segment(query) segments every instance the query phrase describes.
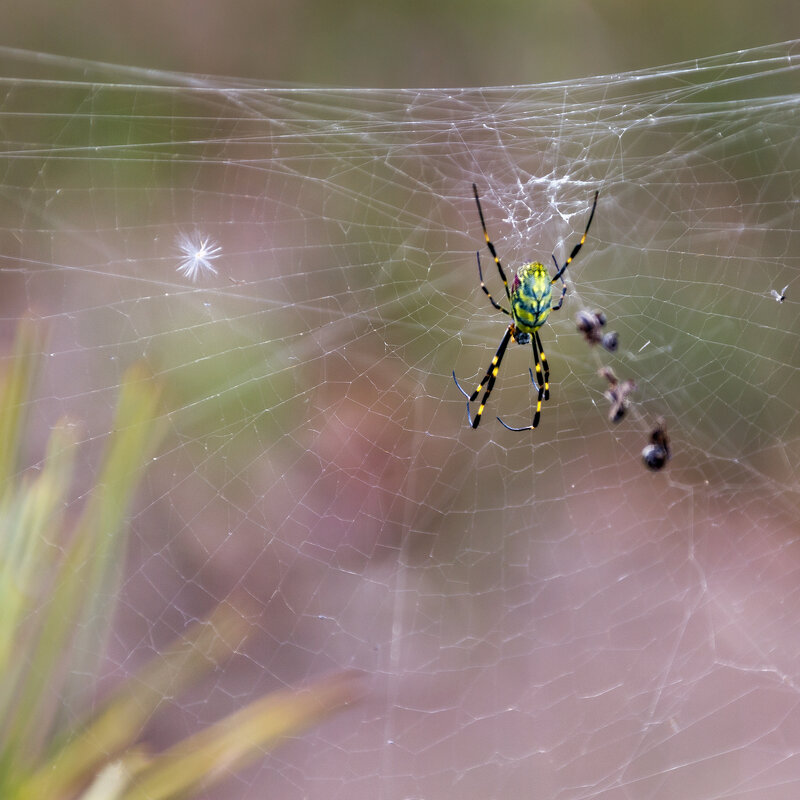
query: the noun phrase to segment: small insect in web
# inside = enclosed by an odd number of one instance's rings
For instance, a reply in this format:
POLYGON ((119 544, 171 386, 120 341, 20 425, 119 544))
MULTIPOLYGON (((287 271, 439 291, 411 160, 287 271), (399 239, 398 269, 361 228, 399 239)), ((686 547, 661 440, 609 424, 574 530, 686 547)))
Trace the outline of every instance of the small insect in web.
POLYGON ((476 255, 481 288, 494 308, 512 318, 484 377, 473 392, 469 394, 461 387, 453 370, 453 378, 459 390, 467 400, 467 412, 469 424, 474 428, 478 427, 483 412, 493 389, 507 346, 512 338, 519 344, 532 343, 535 372, 529 368, 532 384, 538 388, 538 397, 532 424, 519 428, 509 426, 498 416, 498 421, 509 430, 518 432, 536 429, 539 422, 543 400, 549 400, 549 367, 538 332, 545 323, 550 313, 561 308, 568 289, 562 275, 584 245, 595 213, 599 192, 595 192, 592 206, 584 232, 563 265, 559 265, 553 253, 552 257, 556 271, 555 275, 551 278, 545 266, 539 262, 526 263, 518 269, 510 289, 506 274, 487 231, 476 185, 472 186, 486 245, 495 262, 510 306, 510 311, 495 301, 484 283, 479 251, 476 255), (552 304, 552 287, 559 279, 562 284, 561 294, 556 305, 552 304), (470 403, 475 401, 483 388, 486 387, 475 417, 471 416, 470 403))
POLYGON ((650 442, 642 451, 642 458, 646 466, 653 471, 660 471, 671 457, 670 442, 666 432, 666 426, 663 418, 659 418, 656 423, 656 427, 651 431, 650 442))
POLYGON ((613 331, 608 332, 604 334, 602 330, 607 321, 606 317, 603 311, 599 310, 591 311, 581 310, 576 316, 577 330, 582 333, 587 342, 591 345, 601 344, 603 348, 610 352, 616 352, 618 345, 618 334, 613 331))
POLYGON ((774 289, 770 290, 772 296, 777 302, 782 303, 786 300, 786 294, 789 284, 787 284, 779 293, 774 289))
POLYGON ((609 388, 605 391, 604 395, 611 405, 608 416, 609 420, 613 423, 617 423, 621 421, 627 412, 629 405, 628 397, 636 388, 636 383, 632 380, 627 380, 620 382, 611 368, 607 367, 603 367, 598 370, 598 374, 602 377, 606 378, 609 384, 609 388))

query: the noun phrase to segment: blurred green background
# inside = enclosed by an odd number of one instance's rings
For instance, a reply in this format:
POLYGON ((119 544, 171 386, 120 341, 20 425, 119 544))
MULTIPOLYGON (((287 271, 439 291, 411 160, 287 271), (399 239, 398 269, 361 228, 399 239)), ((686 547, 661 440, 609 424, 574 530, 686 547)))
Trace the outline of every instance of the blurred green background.
POLYGON ((793 38, 800 33, 800 10, 795 0, 716 0, 700 3, 687 0, 665 3, 607 0, 547 2, 452 0, 437 3, 413 2, 260 2, 256 0, 145 0, 85 1, 34 0, 4 5, 1 44, 63 55, 161 69, 257 78, 263 80, 385 87, 492 85, 534 83, 649 67, 793 38))
MULTIPOLYGON (((770 675, 792 675, 799 660, 790 630, 799 614, 780 587, 797 585, 789 517, 777 503, 771 525, 751 465, 798 414, 788 403, 797 345, 783 333, 793 307, 765 299, 780 262, 794 257, 790 203, 798 176, 788 109, 765 129, 776 138, 774 162, 756 127, 737 138, 737 121, 720 123, 725 139, 691 111, 647 135, 634 119, 618 163, 614 131, 586 146, 579 116, 547 152, 564 117, 558 92, 468 96, 471 161, 445 131, 436 149, 393 147, 399 104, 389 93, 384 117, 364 102, 366 127, 376 122, 374 139, 318 136, 315 113, 331 112, 317 92, 307 103, 277 92, 242 111, 233 94, 128 91, 125 70, 109 71, 119 89, 43 87, 37 104, 24 83, 6 97, 6 254, 25 256, 24 269, 5 276, 3 308, 15 297, 55 321, 41 419, 65 406, 104 432, 123 365, 144 356, 164 379, 172 406, 170 446, 146 476, 119 617, 108 660, 112 677, 237 586, 263 602, 263 637, 237 666, 150 736, 157 743, 177 737, 260 691, 343 666, 359 666, 374 680, 363 724, 344 719, 314 738, 294 742, 264 769, 275 797, 325 796, 349 779, 346 797, 516 797, 547 775, 541 796, 584 796, 576 788, 612 782, 619 764, 680 781, 686 762, 716 776, 737 774, 703 755, 706 741, 719 757, 777 732, 799 751, 779 712, 756 727, 735 700, 751 693, 751 678, 719 692, 719 663, 752 664, 770 690, 770 675), (613 447, 594 364, 566 317, 544 335, 558 385, 535 446, 490 426, 471 432, 449 372, 453 365, 467 382, 484 369, 502 328, 475 284, 473 249, 481 242, 469 182, 486 170, 485 207, 494 239, 513 264, 521 241, 545 257, 577 228, 553 209, 576 212, 579 231, 591 193, 568 185, 558 199, 516 183, 521 174, 595 184, 607 157, 612 165, 569 313, 581 298, 605 306, 633 347, 649 418, 669 407, 680 454, 655 483, 638 462, 645 422, 613 447), (174 232, 196 225, 225 241, 227 258, 219 280, 187 287, 175 275, 174 232), (482 122, 517 100, 499 147, 482 122), (707 707, 686 697, 705 678, 716 725, 712 737, 702 727, 707 707), (631 726, 608 755, 602 735, 614 724, 631 726), (726 641, 717 610, 739 608, 726 641), (712 743, 734 730, 744 743, 712 743), (42 158, 16 157, 37 142, 42 158)), ((58 3, 49 0, 6 9, 0 44, 79 59, 266 81, 389 87, 529 84, 657 66, 787 39, 798 34, 798 6, 791 2, 347 3, 166 2, 58 3)), ((509 357, 492 411, 524 410, 530 398, 524 356, 509 357)), ((760 471, 781 488, 796 468, 780 450, 760 471)), ((592 91, 587 116, 601 118, 618 84, 612 80, 592 91)), ((47 81, 80 76, 80 64, 66 59, 44 70, 47 81)), ((680 797, 713 797, 705 775, 680 797)), ((250 798, 265 794, 256 772, 243 779, 250 798)), ((667 78, 652 85, 654 109, 673 83, 667 78)), ((781 746, 772 746, 767 767, 786 762, 781 746)))

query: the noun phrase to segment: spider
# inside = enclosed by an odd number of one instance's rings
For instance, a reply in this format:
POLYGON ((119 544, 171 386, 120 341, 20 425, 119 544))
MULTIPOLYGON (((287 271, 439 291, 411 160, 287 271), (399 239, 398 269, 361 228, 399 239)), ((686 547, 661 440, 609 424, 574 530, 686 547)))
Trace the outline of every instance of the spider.
POLYGON ((468 421, 474 429, 480 424, 481 416, 492 391, 507 347, 512 338, 519 344, 532 343, 535 373, 529 368, 532 384, 538 387, 537 405, 531 425, 518 428, 510 427, 498 416, 498 421, 508 430, 519 432, 535 429, 539 424, 542 402, 549 400, 549 368, 538 332, 551 312, 560 309, 567 291, 567 286, 563 279, 563 274, 585 243, 588 231, 594 217, 599 191, 595 191, 593 203, 587 224, 580 241, 575 245, 566 261, 560 268, 553 253, 552 257, 557 273, 551 278, 545 266, 538 262, 527 263, 518 269, 510 290, 506 275, 493 244, 488 235, 476 185, 473 182, 473 191, 486 244, 497 266, 511 309, 506 309, 494 300, 484 282, 479 252, 476 252, 480 285, 494 308, 512 318, 483 379, 471 395, 462 388, 453 370, 453 378, 458 388, 467 400, 468 421), (471 416, 469 403, 475 401, 484 386, 485 392, 473 420, 471 416), (560 280, 562 284, 561 294, 556 305, 552 305, 552 285, 560 280))

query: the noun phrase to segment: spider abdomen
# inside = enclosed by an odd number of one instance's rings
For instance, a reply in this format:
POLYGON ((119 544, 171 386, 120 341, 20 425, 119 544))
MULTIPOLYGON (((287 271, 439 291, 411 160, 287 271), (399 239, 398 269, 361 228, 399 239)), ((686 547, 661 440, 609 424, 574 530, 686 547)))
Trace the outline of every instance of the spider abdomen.
POLYGON ((510 300, 513 319, 517 329, 524 333, 532 334, 542 327, 550 313, 552 305, 552 285, 550 276, 543 264, 536 262, 522 266, 518 271, 513 280, 510 300))

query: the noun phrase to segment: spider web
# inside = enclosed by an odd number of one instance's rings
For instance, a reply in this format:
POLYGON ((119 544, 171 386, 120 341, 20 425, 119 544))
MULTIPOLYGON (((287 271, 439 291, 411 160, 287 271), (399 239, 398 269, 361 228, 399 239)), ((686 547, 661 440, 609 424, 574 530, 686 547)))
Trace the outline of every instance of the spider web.
MULTIPOLYGON (((434 90, 323 89, 159 73, 2 49, 2 311, 8 336, 21 314, 35 313, 50 327, 47 363, 35 404, 34 462, 51 423, 66 412, 84 421, 89 448, 103 444, 123 369, 142 357, 167 388, 170 438, 148 472, 133 516, 130 559, 106 666, 113 683, 236 588, 262 603, 261 636, 209 685, 155 718, 149 736, 159 747, 268 691, 341 668, 363 669, 368 692, 363 704, 290 742, 207 797, 354 798, 795 798, 800 784, 799 526, 800 270, 800 42, 789 42, 651 70, 539 86, 434 90), (540 332, 551 368, 551 396, 536 432, 513 434, 497 424, 529 425, 536 394, 529 377, 531 348, 510 345, 480 429, 471 431, 451 371, 468 387, 481 378, 508 323, 480 291, 474 252, 480 248, 488 286, 497 300, 504 292, 485 248, 470 185, 477 183, 489 232, 509 273, 524 262, 563 262, 584 228, 595 188, 601 193, 587 243, 566 273, 569 295, 540 332), (580 309, 603 309, 621 344, 614 355, 588 345, 573 321, 580 309), (658 417, 666 418, 673 458, 660 473, 646 471, 639 456, 658 417), (603 365, 637 385, 624 420, 609 423, 603 365), (178 236, 220 247, 210 271, 184 277, 178 236)), ((96 461, 88 459, 79 493, 90 489, 96 461)), ((65 700, 68 719, 83 712, 65 700)))

